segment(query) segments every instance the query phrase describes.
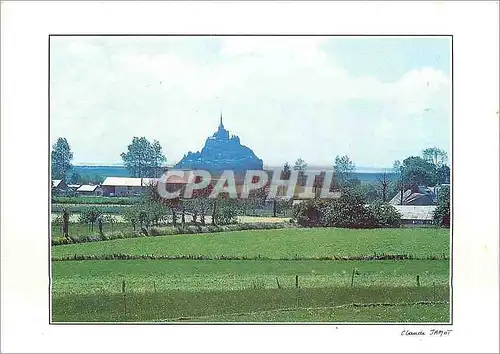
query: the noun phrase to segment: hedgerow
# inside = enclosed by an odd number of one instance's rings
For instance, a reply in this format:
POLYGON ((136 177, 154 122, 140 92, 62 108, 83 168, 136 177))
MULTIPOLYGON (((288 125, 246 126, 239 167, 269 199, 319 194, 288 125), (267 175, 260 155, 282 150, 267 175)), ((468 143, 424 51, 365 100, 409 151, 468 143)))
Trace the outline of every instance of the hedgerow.
POLYGON ((78 237, 70 236, 69 238, 57 237, 52 239, 52 245, 58 245, 76 243, 80 243, 127 238, 141 237, 150 237, 171 235, 184 234, 211 233, 250 230, 283 229, 288 228, 295 228, 300 226, 292 223, 282 222, 257 222, 255 223, 245 223, 225 225, 186 225, 183 227, 182 225, 161 227, 151 227, 148 231, 148 236, 146 236, 139 231, 129 232, 120 231, 103 233, 103 235, 91 235, 78 237))

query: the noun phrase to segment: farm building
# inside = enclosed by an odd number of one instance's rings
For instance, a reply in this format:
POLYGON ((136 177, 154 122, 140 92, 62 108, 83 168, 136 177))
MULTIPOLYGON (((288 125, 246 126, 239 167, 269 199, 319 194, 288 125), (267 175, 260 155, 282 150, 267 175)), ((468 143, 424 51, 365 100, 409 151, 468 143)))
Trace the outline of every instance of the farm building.
POLYGON ((100 186, 96 185, 81 185, 76 191, 77 194, 82 195, 101 195, 102 193, 102 189, 100 186))
POLYGON ((102 194, 105 196, 130 196, 139 195, 150 185, 156 183, 156 179, 152 178, 141 178, 119 177, 107 177, 102 184, 102 194))
POLYGON ((81 185, 79 184, 69 184, 68 187, 71 191, 75 191, 75 193, 77 189, 80 188, 81 185))
POLYGON ((413 190, 409 189, 404 192, 401 197, 401 193, 398 193, 391 199, 390 204, 395 205, 393 206, 400 205, 423 206, 428 206, 435 205, 437 201, 437 196, 433 189, 425 186, 420 186, 413 190))
POLYGON ((67 192, 68 191, 68 187, 66 183, 62 180, 52 180, 52 190, 53 194, 63 194, 67 192))
POLYGON ((433 213, 437 206, 433 205, 426 206, 412 205, 393 205, 402 216, 401 218, 404 225, 414 225, 433 224, 433 213))

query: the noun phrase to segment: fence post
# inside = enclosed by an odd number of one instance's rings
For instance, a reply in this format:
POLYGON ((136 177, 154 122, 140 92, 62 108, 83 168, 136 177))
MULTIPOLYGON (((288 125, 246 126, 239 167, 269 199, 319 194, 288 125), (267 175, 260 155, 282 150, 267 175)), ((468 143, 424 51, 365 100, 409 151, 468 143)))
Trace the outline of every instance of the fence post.
POLYGON ((156 283, 157 282, 153 281, 154 291, 155 294, 156 292, 156 283))
POLYGON ((295 278, 295 283, 297 289, 299 286, 299 279, 297 274, 295 278))
POLYGON ((433 282, 433 291, 434 303, 436 300, 436 291, 435 282, 433 282))
POLYGON ((277 285, 280 290, 281 287, 277 276, 276 279, 277 285))
POLYGON ((417 286, 420 286, 420 277, 418 274, 416 278, 417 284, 417 286))
POLYGON ((351 282, 351 287, 353 287, 354 279, 355 271, 353 268, 351 282))
POLYGON ((126 300, 125 285, 125 281, 123 278, 122 283, 122 289, 124 305, 124 312, 125 322, 127 319, 127 304, 126 300))

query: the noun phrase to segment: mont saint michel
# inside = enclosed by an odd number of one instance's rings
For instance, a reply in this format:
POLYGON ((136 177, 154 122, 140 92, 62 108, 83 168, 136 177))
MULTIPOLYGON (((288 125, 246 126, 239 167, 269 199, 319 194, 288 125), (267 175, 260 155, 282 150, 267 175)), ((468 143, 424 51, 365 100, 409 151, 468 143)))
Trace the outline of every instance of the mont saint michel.
POLYGON ((255 170, 263 170, 263 161, 257 157, 253 151, 248 146, 242 145, 238 136, 234 135, 230 135, 229 131, 224 128, 221 114, 218 129, 212 136, 207 138, 204 146, 201 151, 193 153, 189 151, 174 168, 187 169, 202 169, 210 171, 232 170, 236 171, 255 170))

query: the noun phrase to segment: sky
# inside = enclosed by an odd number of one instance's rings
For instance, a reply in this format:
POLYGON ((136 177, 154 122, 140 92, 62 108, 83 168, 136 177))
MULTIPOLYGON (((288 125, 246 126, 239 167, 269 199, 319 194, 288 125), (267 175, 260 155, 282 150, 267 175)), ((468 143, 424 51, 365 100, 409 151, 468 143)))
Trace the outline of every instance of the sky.
POLYGON ((437 146, 450 153, 451 135, 451 102, 450 39, 438 37, 239 37, 50 37, 50 115, 52 144, 59 137, 66 137, 74 154, 73 164, 117 164, 135 135, 161 142, 168 164, 175 164, 189 151, 200 151, 207 137, 216 132, 221 113, 227 130, 239 136, 242 144, 250 147, 265 165, 280 165, 301 158, 310 164, 331 166, 336 155, 348 155, 358 167, 391 167, 394 161, 421 154, 422 149, 437 146))

